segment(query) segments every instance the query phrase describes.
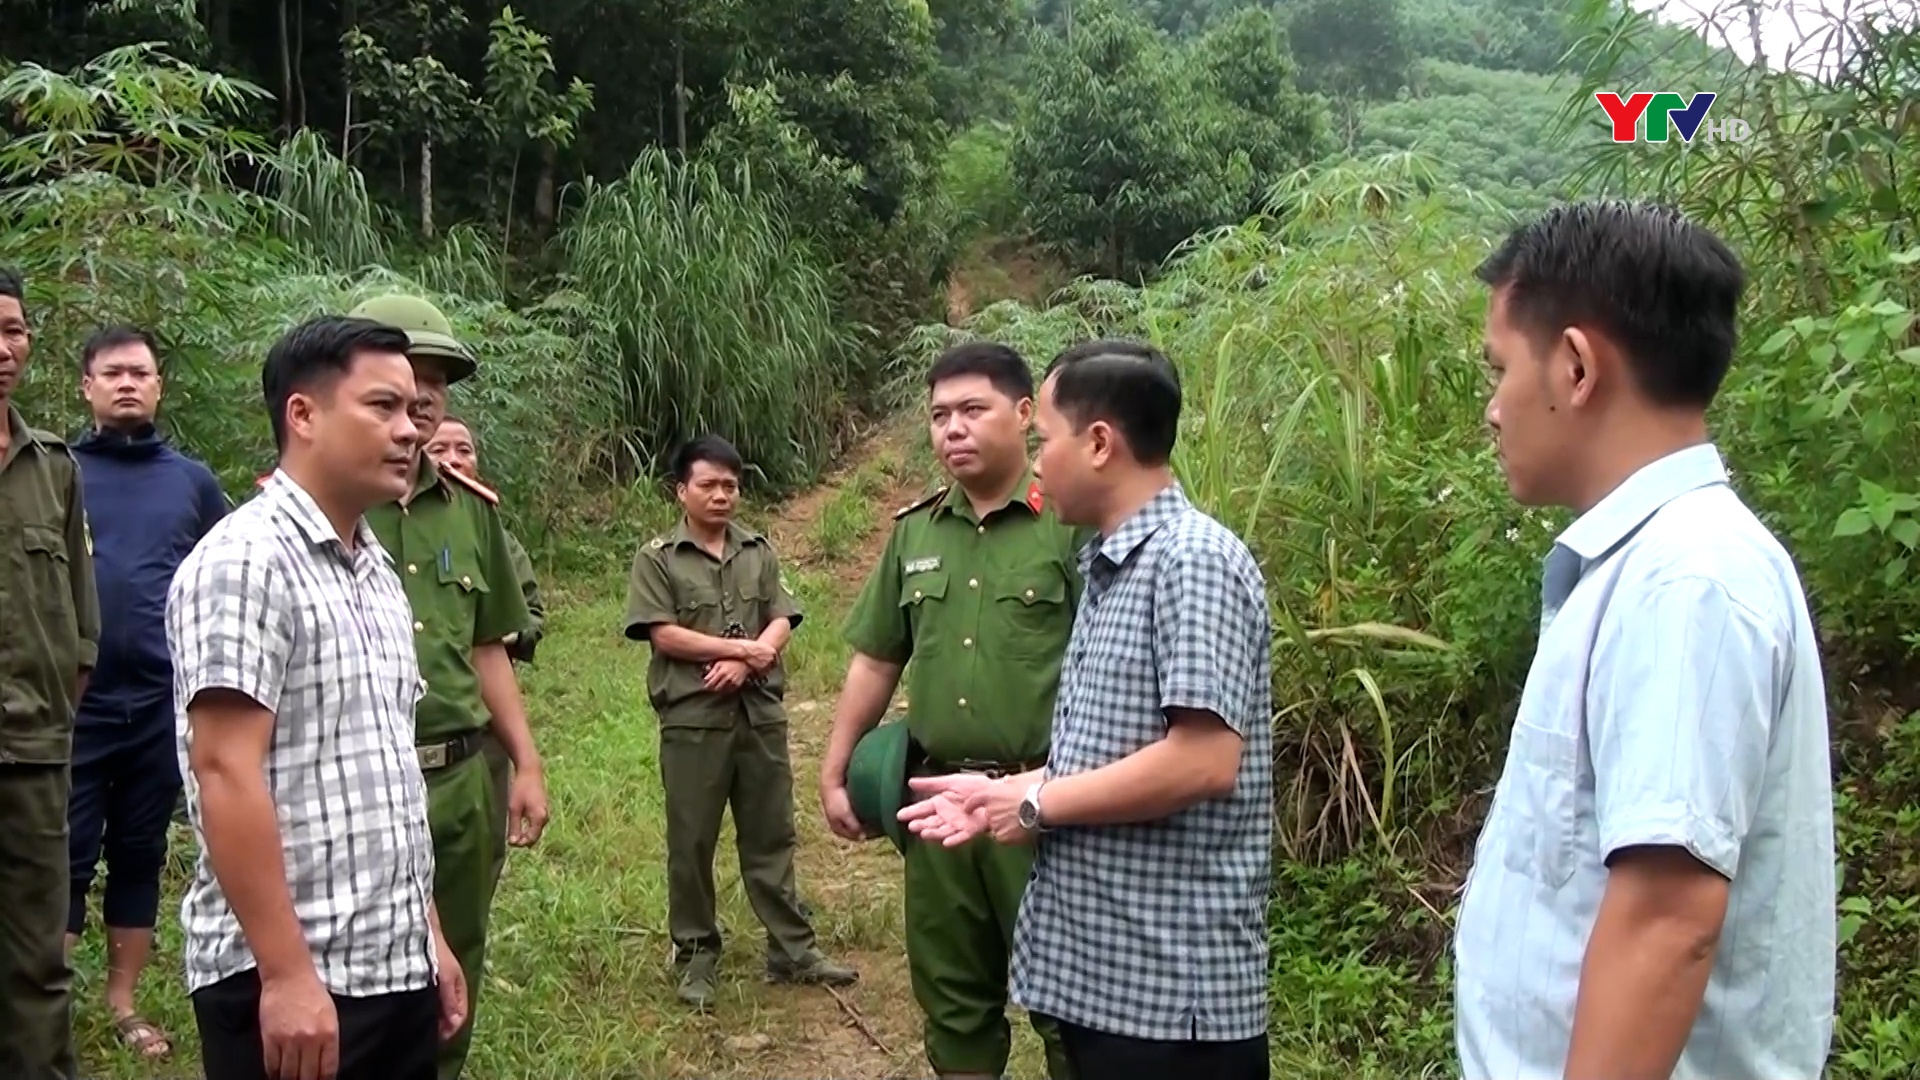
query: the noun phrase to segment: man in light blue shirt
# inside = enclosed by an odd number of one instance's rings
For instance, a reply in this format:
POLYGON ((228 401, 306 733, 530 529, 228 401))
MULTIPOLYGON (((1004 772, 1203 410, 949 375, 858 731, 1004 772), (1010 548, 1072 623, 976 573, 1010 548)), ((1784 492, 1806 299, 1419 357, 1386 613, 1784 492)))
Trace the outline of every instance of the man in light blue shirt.
POLYGON ((1834 1009, 1836 914, 1832 796, 1823 677, 1813 629, 1792 559, 1735 494, 1703 418, 1729 366, 1744 272, 1724 243, 1670 210, 1618 202, 1562 206, 1514 233, 1478 272, 1492 290, 1484 350, 1496 387, 1487 410, 1511 491, 1521 504, 1569 506, 1580 515, 1558 538, 1544 566, 1542 628, 1502 773, 1466 886, 1456 937, 1457 1046, 1466 1080, 1770 1080, 1819 1077, 1830 1046, 1834 1009))

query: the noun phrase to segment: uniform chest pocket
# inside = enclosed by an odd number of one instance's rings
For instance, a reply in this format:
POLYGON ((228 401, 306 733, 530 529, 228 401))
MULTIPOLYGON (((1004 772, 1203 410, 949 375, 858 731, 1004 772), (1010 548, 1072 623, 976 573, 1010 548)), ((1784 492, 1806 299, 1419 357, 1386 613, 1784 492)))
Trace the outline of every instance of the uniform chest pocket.
POLYGON ((901 588, 899 605, 911 612, 926 610, 930 604, 935 608, 945 599, 950 578, 945 571, 924 571, 907 576, 901 588))
POLYGON ((691 580, 677 576, 672 579, 673 604, 678 624, 700 633, 716 636, 725 635, 727 619, 723 611, 725 596, 719 582, 706 575, 691 580))
POLYGON ((1579 747, 1578 736, 1542 727, 1524 720, 1516 721, 1512 731, 1511 782, 1508 796, 1512 801, 1511 827, 1505 847, 1505 863, 1508 870, 1556 889, 1566 884, 1575 869, 1578 837, 1577 804, 1579 747))
POLYGON ((993 630, 999 642, 1010 655, 1043 656, 1057 654, 1064 650, 1071 628, 1066 581, 1057 568, 1050 566, 1007 576, 998 581, 994 590, 993 630))
POLYGON ((747 613, 757 615, 762 606, 768 604, 771 600, 770 592, 758 573, 745 576, 736 576, 736 591, 742 607, 747 613))
POLYGON ((489 592, 489 584, 478 563, 456 558, 452 558, 438 563, 438 581, 444 586, 457 589, 466 594, 485 594, 489 592))
POLYGON ((677 583, 674 588, 675 608, 682 613, 696 612, 704 608, 718 609, 722 605, 723 593, 718 583, 707 580, 677 583))
POLYGON ((63 606, 70 601, 70 554, 64 534, 60 530, 36 525, 27 525, 22 531, 22 546, 27 584, 34 592, 29 602, 37 602, 44 607, 49 599, 57 599, 63 606))
POLYGON ((910 629, 914 656, 926 656, 938 653, 944 633, 941 618, 950 580, 947 571, 920 571, 905 576, 901 586, 898 603, 910 629))

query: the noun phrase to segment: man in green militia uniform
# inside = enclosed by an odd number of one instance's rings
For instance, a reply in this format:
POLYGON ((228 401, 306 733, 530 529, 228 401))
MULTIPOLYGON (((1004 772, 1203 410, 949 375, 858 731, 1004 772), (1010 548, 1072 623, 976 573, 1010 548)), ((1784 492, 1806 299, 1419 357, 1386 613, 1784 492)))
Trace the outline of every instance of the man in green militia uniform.
MULTIPOLYGON (((528 628, 502 639, 508 654, 515 663, 532 663, 539 640, 544 636, 544 604, 531 561, 523 546, 509 529, 506 535, 510 560, 531 620, 528 628)), ((464 420, 446 415, 426 445, 426 453, 443 467, 481 481, 476 437, 464 420)), ((504 808, 509 803, 513 773, 512 763, 503 745, 489 724, 483 739, 482 751, 492 775, 495 801, 504 808)), ((495 816, 493 879, 497 880, 504 869, 507 851, 505 814, 495 816)))
POLYGON ((71 970, 65 957, 64 934, 69 892, 67 808, 74 714, 97 656, 101 625, 78 464, 68 445, 56 435, 29 427, 11 400, 28 360, 31 342, 20 278, 0 268, 0 799, 0 1077, 28 1080, 73 1080, 77 1068, 71 1036, 71 970))
POLYGON ((364 302, 351 313, 406 331, 418 389, 413 418, 419 430, 415 484, 406 499, 367 512, 368 523, 393 560, 413 609, 423 696, 416 710, 416 750, 428 783, 430 825, 435 851, 435 898, 443 931, 467 978, 469 1005, 467 1022, 440 1050, 441 1080, 456 1079, 464 1066, 478 1012, 488 919, 497 880, 496 836, 505 835, 516 847, 535 844, 547 820, 547 798, 540 764, 504 640, 531 627, 492 491, 459 471, 439 467, 425 451, 446 411, 447 386, 474 373, 476 363, 439 310, 420 298, 392 294, 364 302), (505 806, 499 804, 481 746, 489 726, 515 767, 505 806))
MULTIPOLYGON (((879 721, 911 658, 907 724, 923 758, 917 775, 970 771, 1015 773, 1040 767, 1048 757, 1052 712, 1061 666, 1081 591, 1077 553, 1090 534, 1059 522, 1033 479, 1026 448, 1035 391, 1030 367, 1018 353, 999 344, 973 343, 950 350, 935 362, 927 378, 933 445, 954 484, 897 513, 891 538, 849 615, 845 634, 854 651, 819 777, 823 808, 833 832, 848 839, 868 839, 846 793, 846 768, 857 742, 879 721)), ((924 1014, 927 1060, 945 1077, 998 1077, 1010 1058, 1011 1032, 1006 1016, 1009 959, 1015 920, 1032 865, 1031 848, 999 845, 986 838, 955 848, 915 842, 905 848, 906 933, 912 983, 924 1014)), ((1069 1075, 1055 1030, 1036 1021, 1054 1080, 1069 1075)))
POLYGON ((677 994, 686 1004, 704 1008, 714 994, 721 937, 715 918, 713 862, 724 811, 732 805, 741 874, 748 898, 766 933, 766 974, 774 982, 846 985, 858 979, 855 970, 828 961, 816 947, 815 933, 798 898, 794 871, 795 829, 782 651, 803 616, 782 577, 777 556, 766 537, 733 521, 744 464, 735 448, 715 435, 693 439, 674 454, 675 490, 684 512, 677 528, 642 545, 631 567, 624 632, 627 639, 650 642, 649 695, 660 722, 659 760, 666 803, 670 932, 681 977, 677 994))

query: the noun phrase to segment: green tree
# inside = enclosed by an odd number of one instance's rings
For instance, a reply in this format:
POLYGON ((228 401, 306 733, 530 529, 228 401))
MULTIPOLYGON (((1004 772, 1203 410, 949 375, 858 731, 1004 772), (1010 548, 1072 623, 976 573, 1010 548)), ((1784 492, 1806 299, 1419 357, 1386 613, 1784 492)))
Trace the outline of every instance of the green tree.
POLYGON ((1046 32, 1035 45, 1029 64, 1032 90, 1011 153, 1012 169, 1023 198, 1026 216, 1040 239, 1098 260, 1109 275, 1123 278, 1143 260, 1155 260, 1193 230, 1183 227, 1220 209, 1226 195, 1205 171, 1195 169, 1188 84, 1172 50, 1148 23, 1107 3, 1094 2, 1079 8, 1070 41, 1064 32, 1046 32))
POLYGON ((436 233, 434 214, 434 159, 436 144, 453 141, 468 133, 480 109, 469 82, 435 54, 467 20, 461 9, 424 0, 394 0, 371 25, 372 34, 357 24, 347 28, 342 39, 352 93, 367 100, 379 118, 377 129, 416 151, 419 230, 422 237, 430 240, 436 233), (395 60, 381 41, 399 42, 405 59, 395 60))
POLYGON ((1393 97, 1407 81, 1414 54, 1400 0, 1300 0, 1289 9, 1289 35, 1301 63, 1301 82, 1306 88, 1329 95, 1340 103, 1346 145, 1351 145, 1357 132, 1359 114, 1364 102, 1393 97))
MULTIPOLYGON (((484 87, 483 120, 497 146, 511 159, 505 211, 502 218, 503 246, 510 247, 514 206, 522 158, 529 147, 536 148, 549 163, 575 138, 581 117, 592 108, 592 89, 576 76, 562 91, 549 88, 555 71, 548 38, 532 29, 510 6, 504 7, 491 26, 484 87)), ((537 195, 536 220, 545 225, 552 221, 552 192, 548 188, 537 195)), ((542 177, 549 177, 551 172, 543 168, 542 177)), ((502 261, 503 288, 506 262, 502 261)))
POLYGON ((1248 216, 1261 209, 1265 191, 1276 175, 1309 164, 1331 149, 1325 101, 1296 87, 1296 65, 1283 24, 1271 9, 1250 6, 1216 20, 1206 34, 1189 46, 1189 60, 1198 91, 1214 100, 1196 134, 1204 155, 1224 161, 1239 155, 1253 179, 1242 191, 1238 216, 1248 216))
POLYGON ((1255 9, 1235 14, 1183 51, 1133 11, 1097 0, 1079 8, 1071 38, 1063 29, 1042 34, 1029 61, 1032 92, 1012 143, 1010 162, 1027 221, 1038 238, 1117 278, 1134 277, 1199 231, 1238 220, 1256 211, 1274 175, 1310 162, 1323 149, 1323 103, 1295 89, 1285 35, 1271 14, 1255 9))

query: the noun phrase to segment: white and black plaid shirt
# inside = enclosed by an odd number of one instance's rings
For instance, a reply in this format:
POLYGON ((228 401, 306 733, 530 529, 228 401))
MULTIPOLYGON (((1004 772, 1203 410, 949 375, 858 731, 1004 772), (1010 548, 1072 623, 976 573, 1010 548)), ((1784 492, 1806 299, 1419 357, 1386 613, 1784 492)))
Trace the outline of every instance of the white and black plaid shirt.
POLYGON ((286 475, 276 472, 262 492, 220 522, 179 567, 169 592, 166 624, 175 677, 178 750, 192 825, 201 847, 194 879, 182 903, 187 983, 193 991, 257 966, 206 853, 198 786, 189 766, 188 706, 203 689, 229 689, 246 695, 275 714, 265 776, 277 814, 289 892, 320 979, 333 993, 357 998, 430 987, 437 971, 429 920, 433 865, 425 783, 413 749, 413 710, 422 692, 408 602, 386 552, 363 521, 357 524, 355 551, 349 553, 313 499, 286 475))
POLYGON ((1245 740, 1234 792, 1153 822, 1049 830, 1038 837, 1035 866, 1016 925, 1012 981, 1014 999, 1028 1010, 1106 1033, 1143 1039, 1229 1041, 1259 1037, 1268 1029, 1266 908, 1270 885, 1273 801, 1269 615, 1261 571, 1246 546, 1219 522, 1193 507, 1177 484, 1166 488, 1110 536, 1089 545, 1080 558, 1087 585, 1068 648, 1053 718, 1050 774, 1068 775, 1109 765, 1165 737, 1169 707, 1216 713, 1245 740))

